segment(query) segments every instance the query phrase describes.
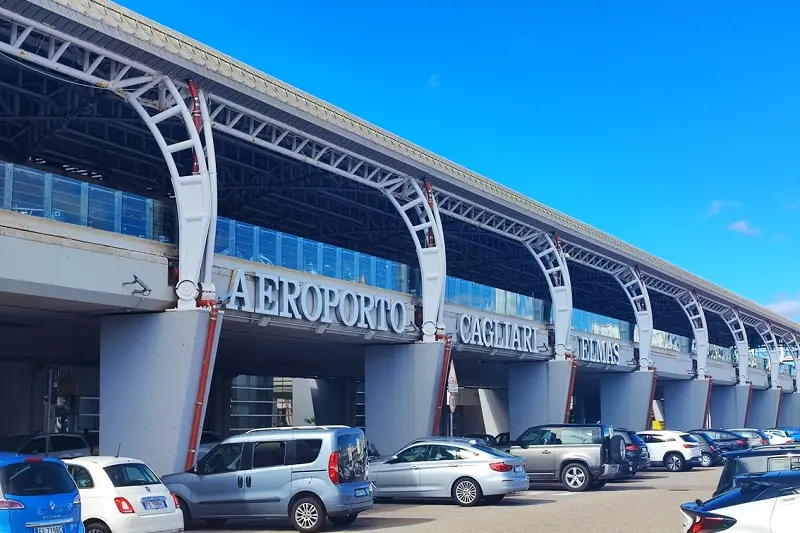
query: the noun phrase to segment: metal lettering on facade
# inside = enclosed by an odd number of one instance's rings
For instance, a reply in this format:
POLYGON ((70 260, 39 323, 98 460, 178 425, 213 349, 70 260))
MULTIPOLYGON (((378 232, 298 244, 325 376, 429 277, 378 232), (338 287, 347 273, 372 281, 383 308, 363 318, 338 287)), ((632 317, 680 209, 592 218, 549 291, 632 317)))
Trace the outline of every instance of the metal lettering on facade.
POLYGON ((300 319, 328 324, 335 320, 343 325, 380 331, 405 332, 407 323, 407 309, 403 301, 352 290, 328 286, 312 282, 259 272, 252 272, 255 282, 255 299, 251 293, 245 270, 238 269, 234 272, 231 282, 231 293, 226 308, 276 317, 300 319))
POLYGON ((611 365, 620 365, 620 346, 618 342, 602 340, 577 336, 573 336, 573 352, 577 359, 589 362, 611 365))
POLYGON ((457 328, 459 341, 464 344, 496 348, 528 353, 533 353, 536 345, 536 331, 533 327, 503 321, 485 317, 478 317, 468 314, 459 314, 457 328))

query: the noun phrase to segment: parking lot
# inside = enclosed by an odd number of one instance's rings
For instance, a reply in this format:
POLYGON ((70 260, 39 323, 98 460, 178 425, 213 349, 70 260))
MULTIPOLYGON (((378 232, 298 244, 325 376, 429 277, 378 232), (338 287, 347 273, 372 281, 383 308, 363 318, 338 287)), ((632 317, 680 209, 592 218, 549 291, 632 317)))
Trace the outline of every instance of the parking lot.
MULTIPOLYGON (((672 474, 658 470, 640 473, 632 481, 609 484, 601 490, 582 493, 570 493, 556 487, 536 487, 529 491, 508 497, 498 505, 460 508, 448 503, 427 503, 403 502, 377 505, 370 511, 361 515, 354 525, 344 529, 330 527, 325 530, 359 531, 426 532, 447 532, 527 531, 533 528, 540 531, 575 531, 586 530, 594 533, 646 530, 651 533, 673 533, 681 528, 680 504, 697 498, 708 499, 716 486, 720 472, 719 467, 672 474)), ((269 532, 292 531, 288 524, 231 522, 222 530, 206 530, 201 521, 191 529, 204 533, 214 533, 218 531, 269 532)))

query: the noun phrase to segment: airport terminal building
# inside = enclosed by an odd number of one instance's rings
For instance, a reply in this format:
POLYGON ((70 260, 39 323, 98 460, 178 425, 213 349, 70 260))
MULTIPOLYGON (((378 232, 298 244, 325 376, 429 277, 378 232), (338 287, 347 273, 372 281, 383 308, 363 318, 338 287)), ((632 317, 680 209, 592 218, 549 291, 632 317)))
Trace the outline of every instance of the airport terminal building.
POLYGON ((800 426, 800 402, 795 373, 799 325, 677 267, 525 197, 143 17, 104 0, 16 0, 0 6, 0 212, 0 306, 0 397, 12 408, 0 418, 0 436, 45 431, 96 435, 101 452, 141 457, 162 474, 182 470, 193 458, 204 430, 226 436, 258 427, 338 423, 361 427, 381 453, 390 453, 414 437, 448 432, 451 403, 454 433, 518 434, 534 424, 600 421, 639 431, 660 423, 667 428, 800 426), (447 383, 454 374, 459 392, 447 383))

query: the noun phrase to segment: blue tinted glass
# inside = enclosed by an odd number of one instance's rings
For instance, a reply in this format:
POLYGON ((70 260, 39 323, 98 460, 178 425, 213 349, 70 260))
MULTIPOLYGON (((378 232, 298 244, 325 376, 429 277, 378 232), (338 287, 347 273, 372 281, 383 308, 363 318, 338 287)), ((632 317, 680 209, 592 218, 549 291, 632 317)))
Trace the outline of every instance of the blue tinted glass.
POLYGON ((82 186, 81 182, 63 178, 53 177, 52 184, 52 197, 51 218, 56 221, 64 222, 72 224, 81 224, 81 192, 82 186))
POLYGON ((17 212, 40 217, 44 216, 45 198, 44 187, 45 173, 41 171, 15 166, 13 174, 12 199, 11 209, 17 212))
POLYGON ((303 239, 302 244, 302 251, 303 271, 314 274, 319 274, 321 270, 320 265, 320 260, 319 256, 320 252, 320 243, 309 239, 303 239))
POLYGON ((278 265, 279 233, 271 230, 263 229, 259 229, 259 257, 257 261, 271 265, 278 265))
POLYGON ((338 248, 332 245, 322 244, 322 262, 323 260, 321 271, 322 275, 333 278, 338 277, 337 273, 338 269, 338 248))
MULTIPOLYGON (((156 200, 153 205, 153 238, 161 242, 170 243, 175 243, 177 234, 176 231, 176 212, 174 204, 169 204, 156 200)), ((217 231, 220 225, 217 224, 217 231)))
POLYGON ((96 229, 113 232, 115 229, 115 192, 106 188, 90 185, 88 193, 88 226, 96 229))
POLYGON ((281 266, 295 270, 300 270, 300 262, 298 246, 299 246, 299 238, 288 234, 281 234, 281 266))
POLYGON ((142 197, 126 194, 122 194, 122 234, 145 238, 147 237, 147 209, 146 200, 142 197))
POLYGON ((231 256, 233 251, 231 248, 230 236, 230 220, 222 217, 218 217, 217 221, 215 245, 215 253, 228 256, 231 256))
POLYGON ((235 257, 247 260, 255 260, 254 245, 255 238, 254 231, 254 226, 240 222, 235 222, 235 257))
POLYGON ((356 258, 356 252, 345 250, 341 250, 341 272, 340 276, 342 280, 354 282, 357 281, 356 258))
POLYGON ((374 258, 365 254, 358 253, 358 277, 357 282, 372 286, 375 284, 373 272, 374 258))

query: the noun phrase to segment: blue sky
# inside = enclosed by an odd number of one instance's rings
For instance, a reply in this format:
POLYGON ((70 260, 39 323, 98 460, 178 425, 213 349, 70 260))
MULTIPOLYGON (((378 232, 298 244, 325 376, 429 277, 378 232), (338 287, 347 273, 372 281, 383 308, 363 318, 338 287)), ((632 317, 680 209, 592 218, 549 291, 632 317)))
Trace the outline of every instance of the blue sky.
POLYGON ((670 8, 637 2, 505 2, 502 10, 486 11, 486 4, 443 1, 368 2, 360 0, 332 4, 312 0, 298 3, 228 0, 223 4, 210 0, 171 0, 168 10, 152 0, 122 0, 123 4, 410 140, 736 292, 800 319, 800 234, 796 220, 800 212, 800 37, 797 32, 800 5, 794 3, 672 2, 670 8))

